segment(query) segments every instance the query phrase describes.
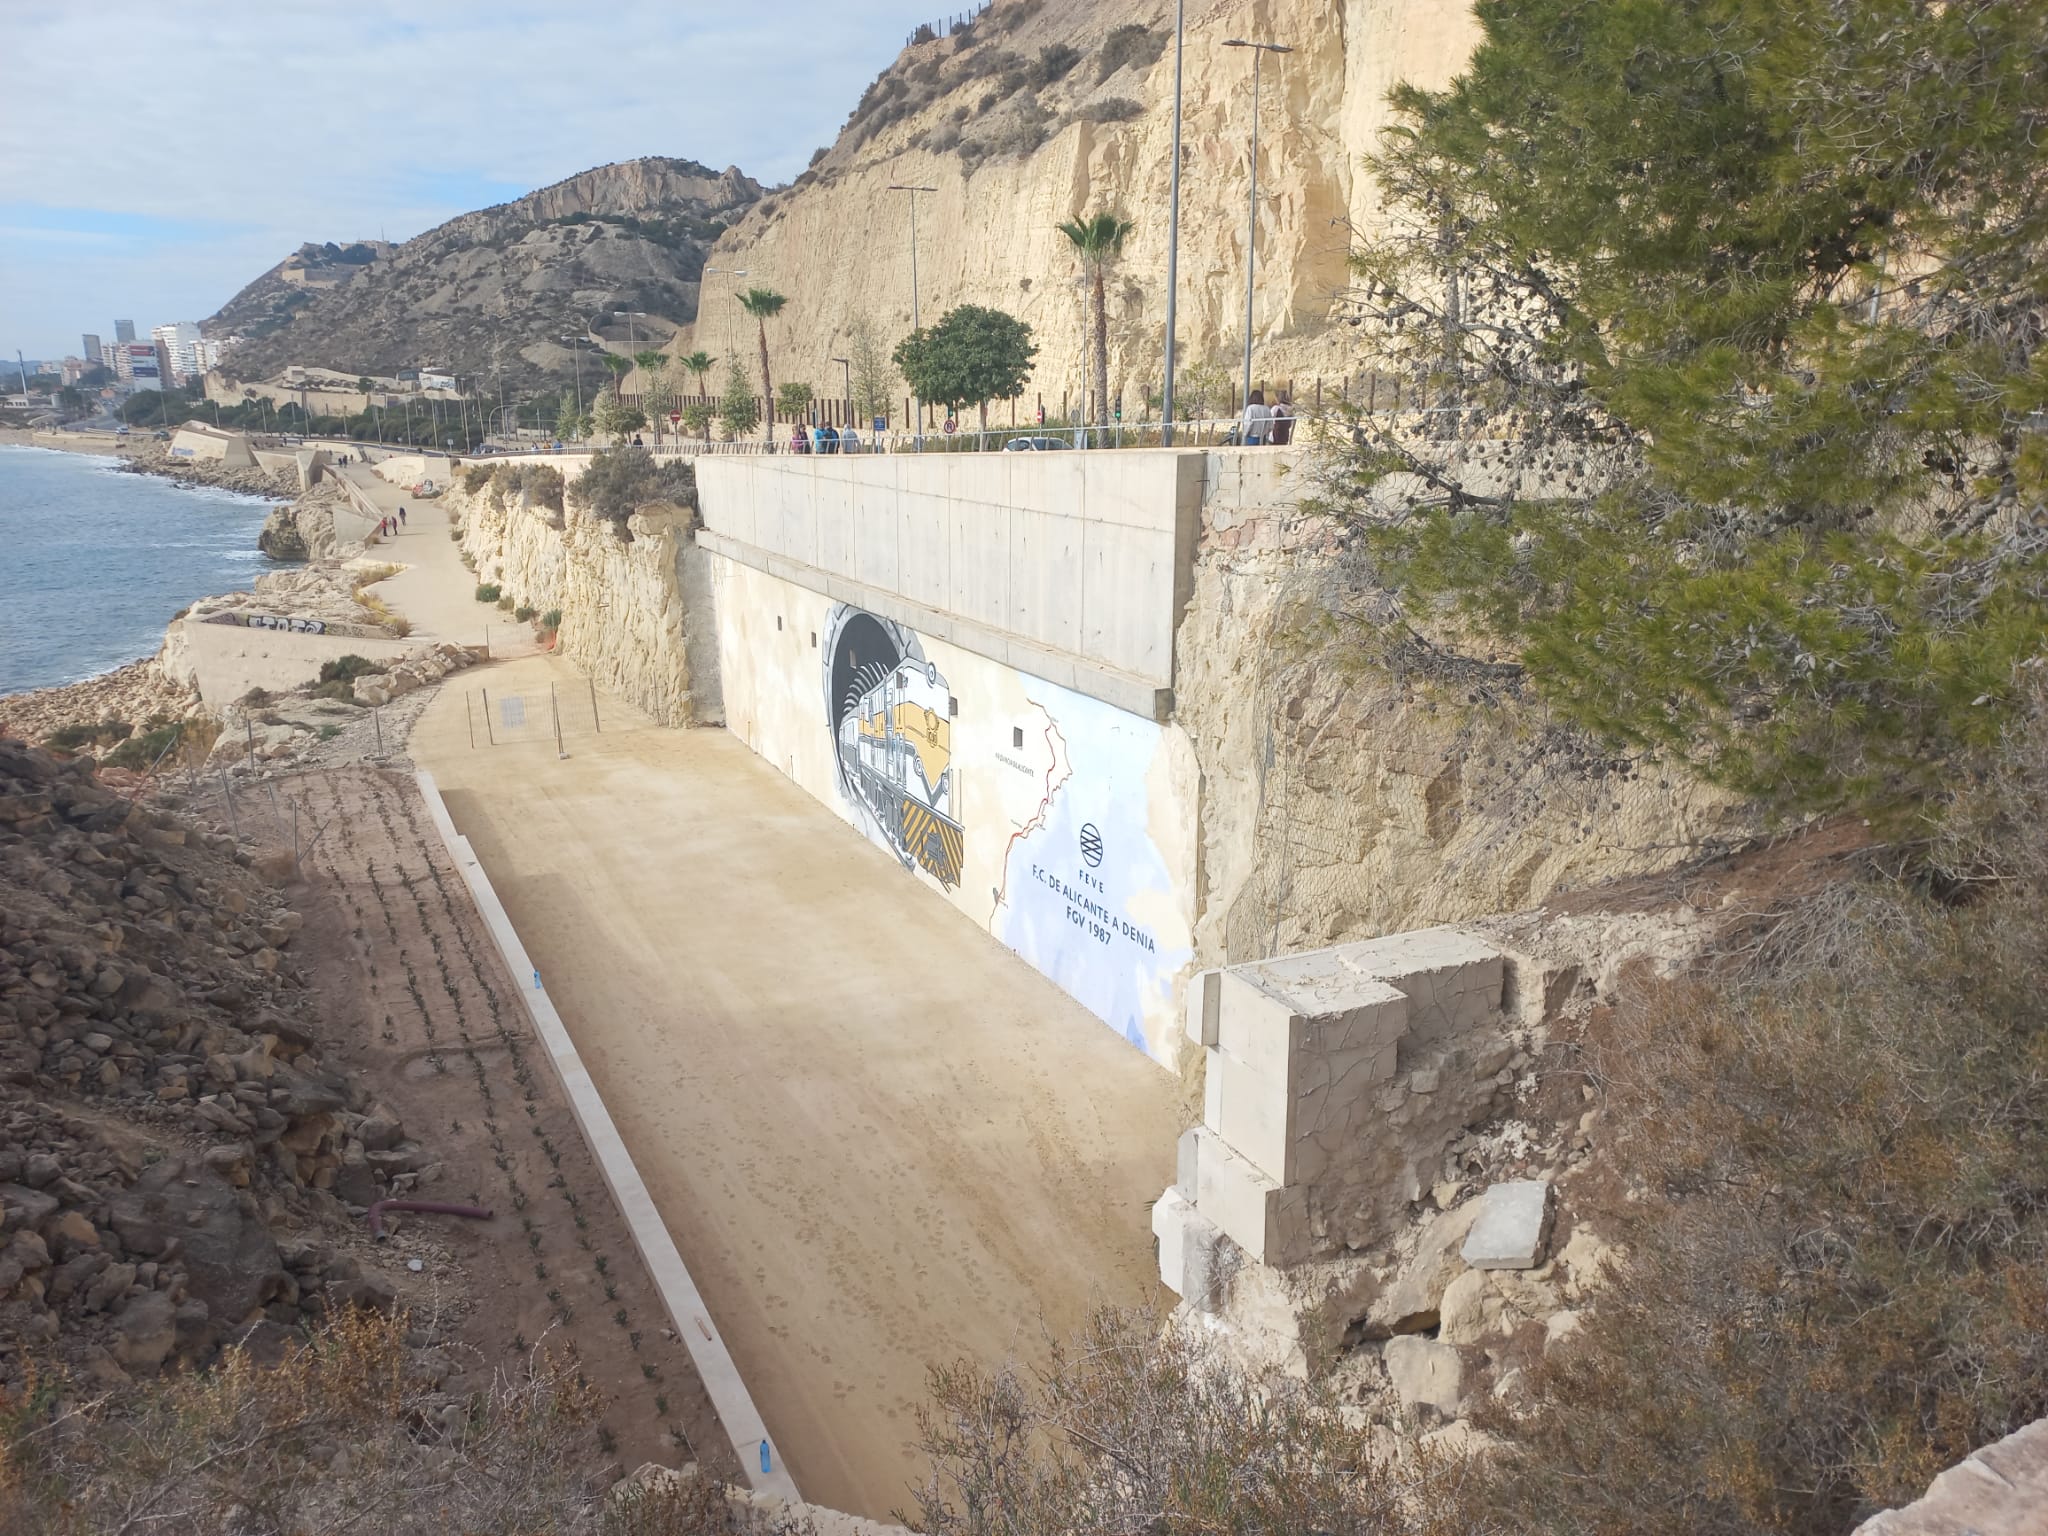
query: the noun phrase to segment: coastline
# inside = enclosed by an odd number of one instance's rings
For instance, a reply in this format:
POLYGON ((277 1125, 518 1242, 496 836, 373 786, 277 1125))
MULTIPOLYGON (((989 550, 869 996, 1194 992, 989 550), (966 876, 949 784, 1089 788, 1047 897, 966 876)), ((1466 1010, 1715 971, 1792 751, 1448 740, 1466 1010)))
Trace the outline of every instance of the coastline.
POLYGON ((229 469, 189 460, 172 460, 164 445, 149 437, 117 439, 103 433, 80 433, 49 429, 0 428, 0 445, 46 449, 114 460, 120 472, 149 474, 189 488, 211 488, 259 497, 271 502, 290 501, 297 490, 278 475, 263 469, 229 469))
MULTIPOLYGON (((296 529, 309 527, 319 552, 304 560, 267 560, 245 587, 194 593, 168 624, 155 650, 73 680, 0 695, 0 734, 36 742, 67 726, 93 726, 109 720, 139 725, 152 720, 193 720, 219 713, 202 698, 182 637, 187 617, 240 609, 322 619, 332 633, 350 629, 369 616, 358 605, 349 563, 364 554, 363 546, 337 539, 330 509, 335 494, 322 488, 295 499, 262 469, 193 474, 191 464, 165 462, 161 443, 115 444, 103 435, 0 429, 0 447, 29 447, 77 454, 110 462, 121 471, 153 475, 189 489, 225 492, 271 505, 271 515, 253 546, 267 554, 264 539, 284 515, 296 529), (265 488, 255 491, 234 479, 241 476, 261 476, 265 488)), ((372 635, 382 628, 373 623, 362 627, 372 635)))

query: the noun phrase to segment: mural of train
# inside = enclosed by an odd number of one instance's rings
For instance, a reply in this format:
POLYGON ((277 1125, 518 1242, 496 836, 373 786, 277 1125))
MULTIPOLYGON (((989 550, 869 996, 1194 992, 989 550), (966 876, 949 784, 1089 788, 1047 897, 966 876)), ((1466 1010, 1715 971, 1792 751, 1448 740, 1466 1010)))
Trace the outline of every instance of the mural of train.
POLYGON ((960 883, 965 835, 956 807, 958 775, 952 760, 952 701, 946 680, 924 654, 917 635, 899 625, 842 605, 835 608, 828 627, 833 644, 826 651, 828 705, 831 709, 840 786, 867 828, 909 867, 923 868, 949 890, 960 883))

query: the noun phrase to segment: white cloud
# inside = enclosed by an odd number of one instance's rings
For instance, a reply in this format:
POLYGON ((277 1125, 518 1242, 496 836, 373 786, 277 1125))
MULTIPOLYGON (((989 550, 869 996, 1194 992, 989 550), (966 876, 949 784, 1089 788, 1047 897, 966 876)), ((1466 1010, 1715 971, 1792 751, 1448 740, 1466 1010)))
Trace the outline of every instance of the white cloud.
POLYGON ((661 153, 738 167, 766 182, 789 179, 834 135, 861 91, 923 15, 919 0, 743 5, 620 0, 604 5, 337 0, 218 0, 203 7, 148 0, 28 10, 9 1, 5 26, 12 78, 31 83, 32 112, 0 114, 0 202, 37 237, 0 247, 0 344, 59 353, 118 314, 146 322, 203 316, 300 241, 411 235, 455 214, 611 161, 661 153), (18 207, 100 210, 180 221, 187 229, 137 241, 62 240, 48 219, 22 220, 18 207))

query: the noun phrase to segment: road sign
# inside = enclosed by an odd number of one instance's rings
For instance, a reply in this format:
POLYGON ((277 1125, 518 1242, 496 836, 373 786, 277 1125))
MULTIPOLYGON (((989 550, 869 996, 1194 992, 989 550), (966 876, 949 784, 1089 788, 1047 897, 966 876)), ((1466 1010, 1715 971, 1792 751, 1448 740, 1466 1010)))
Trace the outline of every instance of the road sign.
POLYGON ((671 411, 668 416, 672 425, 678 425, 682 419, 680 411, 671 411))

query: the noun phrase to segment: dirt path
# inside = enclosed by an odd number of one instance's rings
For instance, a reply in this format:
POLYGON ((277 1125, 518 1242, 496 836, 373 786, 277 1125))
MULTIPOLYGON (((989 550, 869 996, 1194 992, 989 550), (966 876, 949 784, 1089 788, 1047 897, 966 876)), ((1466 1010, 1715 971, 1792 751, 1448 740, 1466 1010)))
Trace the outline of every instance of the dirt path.
POLYGON ((622 1467, 695 1458, 730 1475, 738 1470, 682 1342, 670 1335, 662 1306, 554 1077, 546 1065, 473 904, 426 815, 410 773, 358 764, 283 779, 282 795, 298 804, 309 842, 301 951, 326 995, 358 1015, 331 1055, 363 1080, 437 1158, 418 1189, 419 1198, 484 1204, 497 1212, 490 1222, 397 1217, 391 1246, 425 1266, 403 1299, 468 1347, 450 1352, 459 1388, 520 1367, 534 1347, 568 1351, 608 1401, 604 1432, 622 1467))
POLYGON ((906 1505, 920 1466, 907 1444, 929 1361, 1036 1356, 1044 1327, 1068 1331, 1094 1302, 1160 1302, 1145 1208, 1171 1176, 1176 1125, 1169 1077, 722 731, 658 730, 607 700, 601 736, 579 727, 562 762, 544 737, 472 750, 465 711, 478 684, 499 700, 582 682, 558 659, 538 657, 467 674, 432 703, 411 737, 413 758, 432 770, 542 972, 807 1499, 875 1516, 906 1505))

